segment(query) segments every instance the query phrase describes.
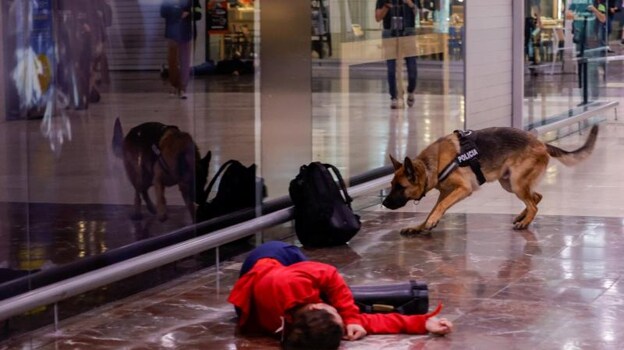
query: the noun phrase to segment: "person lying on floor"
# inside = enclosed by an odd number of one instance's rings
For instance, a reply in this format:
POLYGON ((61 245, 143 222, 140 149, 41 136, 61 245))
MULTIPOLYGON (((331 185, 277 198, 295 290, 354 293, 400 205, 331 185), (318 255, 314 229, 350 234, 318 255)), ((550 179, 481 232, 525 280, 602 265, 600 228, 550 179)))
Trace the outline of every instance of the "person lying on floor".
POLYGON ((358 340, 369 334, 424 334, 428 332, 440 335, 449 334, 453 329, 453 324, 448 319, 435 317, 441 310, 441 304, 434 311, 424 315, 404 315, 396 313, 362 314, 355 303, 350 289, 335 267, 321 262, 308 261, 304 254, 296 247, 280 241, 270 241, 253 250, 243 263, 239 277, 227 300, 235 306, 238 316, 238 326, 242 333, 257 333, 280 334, 285 349, 338 349, 341 339, 350 340, 358 340))

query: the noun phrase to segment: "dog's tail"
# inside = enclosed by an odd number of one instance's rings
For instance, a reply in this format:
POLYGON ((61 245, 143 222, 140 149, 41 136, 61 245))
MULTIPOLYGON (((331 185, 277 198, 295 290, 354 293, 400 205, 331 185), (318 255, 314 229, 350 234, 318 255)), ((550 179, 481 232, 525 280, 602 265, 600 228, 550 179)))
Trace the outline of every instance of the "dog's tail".
POLYGON ((589 135, 584 145, 578 149, 570 152, 548 144, 546 144, 548 154, 553 157, 556 158, 566 166, 572 166, 587 158, 592 152, 594 148, 597 139, 598 131, 598 125, 594 125, 591 130, 589 135))
POLYGON ((120 158, 122 157, 123 151, 123 137, 124 139, 121 123, 119 118, 116 118, 114 126, 114 131, 112 141, 112 150, 114 155, 120 158))

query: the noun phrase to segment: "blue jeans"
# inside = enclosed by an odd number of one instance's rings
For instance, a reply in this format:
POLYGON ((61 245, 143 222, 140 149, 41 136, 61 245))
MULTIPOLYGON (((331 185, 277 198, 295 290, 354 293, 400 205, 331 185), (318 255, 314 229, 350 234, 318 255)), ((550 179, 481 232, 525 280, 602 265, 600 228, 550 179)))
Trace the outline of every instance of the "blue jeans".
POLYGON ((299 262, 308 260, 298 247, 281 241, 269 241, 259 246, 253 250, 251 252, 244 261, 240 273, 240 277, 251 270, 258 260, 264 258, 273 258, 279 261, 282 265, 287 266, 299 262))
MULTIPOLYGON (((407 93, 413 93, 416 87, 417 73, 416 56, 412 56, 410 57, 405 57, 405 59, 408 77, 407 93)), ((386 61, 387 67, 387 78, 389 86, 390 97, 393 99, 397 98, 396 64, 396 59, 391 59, 386 61)), ((396 37, 391 30, 384 29, 382 32, 382 38, 384 39, 396 37)), ((401 36, 411 36, 415 35, 415 28, 406 28, 401 36)))

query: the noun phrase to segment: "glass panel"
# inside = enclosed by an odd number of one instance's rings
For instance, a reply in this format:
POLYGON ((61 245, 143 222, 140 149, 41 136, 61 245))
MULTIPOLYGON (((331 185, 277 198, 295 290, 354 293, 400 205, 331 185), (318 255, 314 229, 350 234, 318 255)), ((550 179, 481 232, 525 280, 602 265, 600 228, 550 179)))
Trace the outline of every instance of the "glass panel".
MULTIPOLYGON (((1 179, 4 189, 1 200, 0 299, 109 264, 197 235, 192 229, 179 230, 193 224, 196 204, 203 204, 200 221, 217 218, 236 209, 255 207, 262 198, 255 197, 256 127, 256 77, 254 73, 258 31, 255 3, 251 0, 226 1, 175 0, 1 0, 2 50, 2 120, 0 124, 3 143, 0 158, 1 179), (229 159, 241 161, 245 183, 216 181, 211 192, 206 194, 207 183, 229 159), (245 190, 250 182, 252 194, 244 200, 238 195, 215 199, 225 185, 236 192, 245 190), (9 281, 15 284, 2 290, 9 281)), ((109 287, 93 300, 86 298, 80 306, 119 297, 119 288, 109 287)), ((123 291, 133 291, 163 281, 161 276, 123 285, 123 291)), ((42 308, 31 313, 33 323, 50 321, 51 308, 42 308)), ((197 268, 207 262, 201 259, 192 259, 181 270, 197 268)), ((214 230, 217 226, 208 226, 199 233, 214 230)))
POLYGON ((599 101, 604 95, 607 63, 604 59, 607 53, 607 30, 609 1, 601 1, 586 0, 525 0, 525 94, 525 127, 529 128, 576 115, 577 107, 599 101))
POLYGON ((464 75, 463 46, 464 10, 463 1, 357 0, 312 0, 313 96, 313 153, 316 159, 335 164, 345 172, 344 177, 389 164, 388 153, 399 157, 414 155, 426 145, 450 131, 464 127, 464 75))

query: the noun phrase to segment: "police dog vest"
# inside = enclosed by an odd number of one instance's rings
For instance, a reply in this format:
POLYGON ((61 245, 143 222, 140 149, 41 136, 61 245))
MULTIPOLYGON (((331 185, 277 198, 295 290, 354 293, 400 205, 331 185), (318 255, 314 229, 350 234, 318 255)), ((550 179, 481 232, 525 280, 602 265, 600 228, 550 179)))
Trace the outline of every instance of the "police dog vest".
POLYGON ((460 146, 460 151, 456 158, 442 170, 438 177, 438 182, 441 182, 447 178, 450 174, 453 171, 458 167, 462 167, 469 166, 477 178, 479 185, 481 185, 486 182, 485 178, 481 170, 481 167, 478 158, 479 153, 474 141, 474 135, 472 130, 456 130, 453 132, 458 135, 460 146))

